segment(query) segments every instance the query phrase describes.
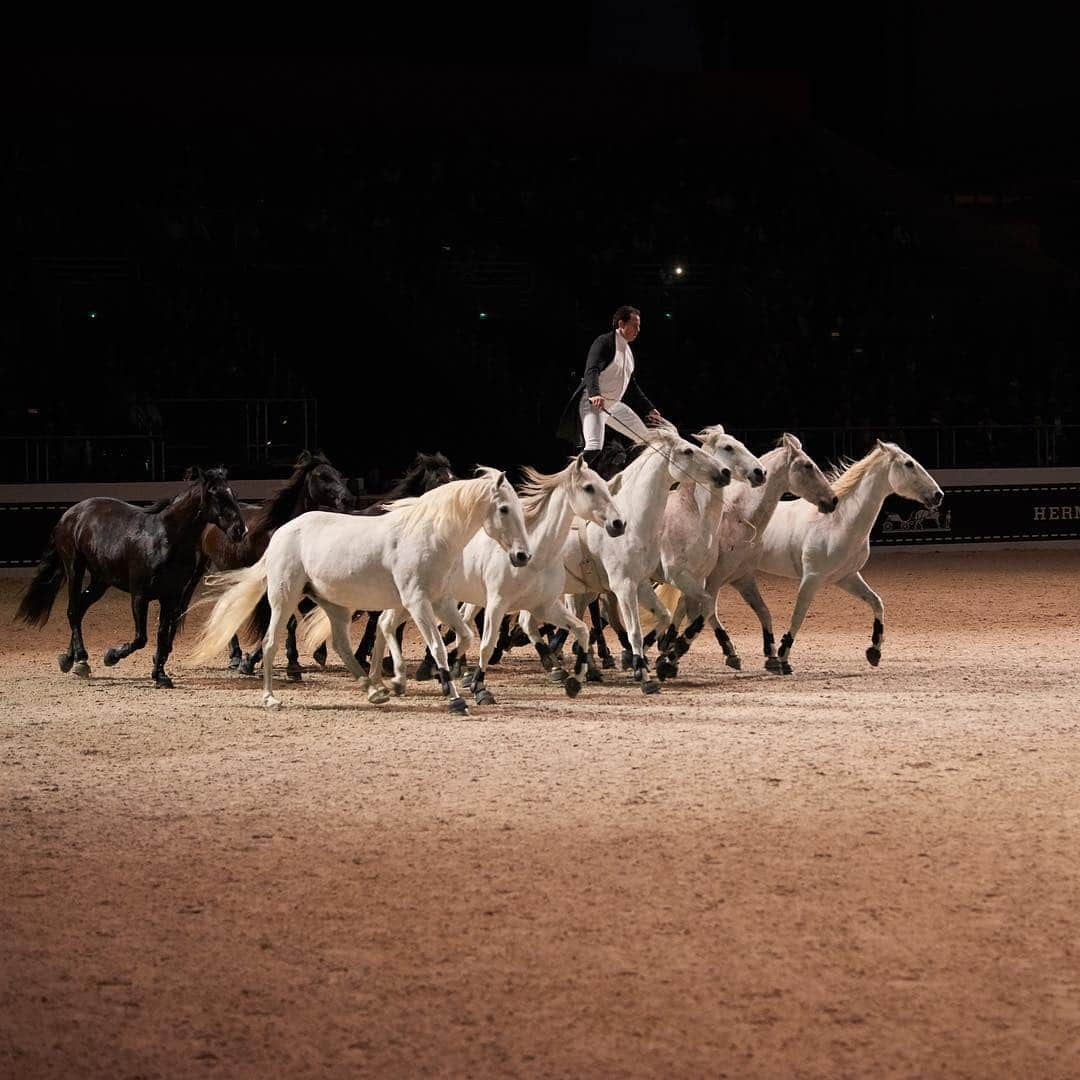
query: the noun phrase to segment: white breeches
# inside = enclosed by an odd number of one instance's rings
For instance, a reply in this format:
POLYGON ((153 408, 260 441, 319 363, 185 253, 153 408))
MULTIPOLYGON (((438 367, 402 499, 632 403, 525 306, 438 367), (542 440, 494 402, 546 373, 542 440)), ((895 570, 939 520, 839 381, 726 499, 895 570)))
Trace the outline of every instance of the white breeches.
POLYGON ((591 406, 587 394, 582 394, 580 410, 584 440, 584 449, 588 451, 602 449, 604 444, 604 429, 607 424, 621 435, 628 437, 634 436, 643 440, 647 433, 647 428, 643 422, 631 408, 622 402, 605 399, 605 412, 591 406))

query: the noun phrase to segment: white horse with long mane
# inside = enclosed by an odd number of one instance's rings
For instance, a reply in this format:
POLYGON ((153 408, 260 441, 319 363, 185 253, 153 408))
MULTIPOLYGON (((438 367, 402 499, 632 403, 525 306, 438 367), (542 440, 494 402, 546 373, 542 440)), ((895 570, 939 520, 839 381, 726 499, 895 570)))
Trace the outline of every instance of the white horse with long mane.
POLYGON ((274 535, 262 559, 251 568, 216 576, 209 581, 230 586, 217 602, 191 656, 197 662, 214 658, 243 623, 265 630, 263 703, 270 709, 280 705, 272 690, 273 659, 284 638, 286 622, 303 596, 311 597, 328 616, 333 644, 350 673, 362 683, 372 703, 384 703, 390 695, 380 683, 372 684, 352 653, 347 631, 353 610, 405 609, 412 617, 438 665, 438 677, 452 713, 467 713, 467 706, 451 678, 439 627, 440 620, 458 631, 461 622, 453 596, 446 593, 447 580, 465 545, 481 528, 497 542, 514 566, 525 567, 531 556, 521 502, 503 473, 482 466, 476 479, 454 481, 419 496, 389 503, 387 515, 372 518, 310 511, 281 527, 274 535), (258 610, 264 591, 269 601, 269 618, 258 610))
MULTIPOLYGON (((804 501, 780 502, 762 536, 760 555, 753 570, 739 581, 752 580, 757 570, 801 581, 789 629, 782 638, 778 659, 783 674, 792 673, 788 658, 795 639, 814 597, 823 586, 832 584, 869 605, 874 615, 871 644, 865 655, 872 666, 879 665, 884 638, 884 607, 881 597, 870 588, 860 573, 869 558, 869 535, 886 497, 892 493, 935 508, 942 502, 943 491, 921 464, 897 445, 880 441, 865 457, 830 474, 829 478, 838 503, 831 515, 804 501)), ((751 591, 735 585, 761 617, 762 613, 750 597, 757 594, 755 582, 751 591)), ((763 632, 771 635, 771 627, 762 618, 763 632)))
POLYGON ((631 652, 635 680, 643 680, 643 692, 654 693, 661 689, 657 680, 645 677, 647 670, 642 641, 639 604, 649 609, 663 626, 670 622, 670 613, 660 604, 651 586, 651 576, 660 559, 660 540, 668 492, 673 482, 693 482, 716 490, 729 484, 732 471, 707 452, 683 439, 673 425, 666 423, 647 432, 639 456, 608 483, 627 526, 625 538, 613 539, 592 523, 585 522, 575 526, 563 546, 562 556, 567 575, 567 591, 574 595, 575 613, 578 617, 589 600, 601 591, 614 593, 631 652))
POLYGON ((688 595, 681 595, 669 584, 661 585, 657 592, 665 606, 674 606, 673 625, 678 627, 687 619, 689 624, 674 646, 674 651, 681 656, 708 619, 729 667, 740 671, 741 661, 730 637, 717 615, 717 597, 724 584, 730 584, 742 594, 756 611, 764 610, 768 625, 762 619, 767 669, 779 671, 770 619, 753 577, 762 551, 763 538, 784 493, 790 493, 816 507, 822 515, 832 513, 838 504, 838 499, 820 468, 808 455, 795 435, 784 432, 775 448, 763 455, 761 460, 767 471, 765 485, 757 487, 735 481, 725 495, 725 512, 719 527, 719 542, 714 548, 705 568, 704 604, 688 595), (757 597, 758 605, 750 600, 751 594, 757 597))

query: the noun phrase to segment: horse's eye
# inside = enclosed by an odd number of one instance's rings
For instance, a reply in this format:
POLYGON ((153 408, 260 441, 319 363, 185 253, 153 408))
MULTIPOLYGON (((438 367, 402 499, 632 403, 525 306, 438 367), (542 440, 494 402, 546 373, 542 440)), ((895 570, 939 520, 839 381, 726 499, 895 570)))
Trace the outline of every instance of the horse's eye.
POLYGON ((499 508, 499 513, 505 515, 509 513, 509 507, 503 506, 499 508))
POLYGON ((726 452, 732 452, 734 448, 730 445, 729 445, 724 448, 726 452))
POLYGON ((692 448, 685 448, 682 452, 684 456, 690 456, 692 453, 692 448))
POLYGON ((593 494, 595 490, 594 485, 588 484, 583 486, 583 491, 589 494, 593 494))
POLYGON ((905 463, 905 467, 910 469, 914 469, 914 462, 910 460, 906 462, 905 463))

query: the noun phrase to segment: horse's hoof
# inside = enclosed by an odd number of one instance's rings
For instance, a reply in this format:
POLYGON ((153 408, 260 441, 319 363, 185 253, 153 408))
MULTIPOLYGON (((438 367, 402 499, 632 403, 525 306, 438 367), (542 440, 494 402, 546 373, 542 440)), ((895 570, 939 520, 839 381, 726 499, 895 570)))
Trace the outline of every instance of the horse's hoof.
POLYGON ((488 666, 500 664, 504 650, 496 649, 491 655, 488 662, 488 666))
POLYGON ((368 699, 371 704, 379 705, 387 702, 390 697, 389 691, 384 687, 377 687, 370 690, 368 694, 368 699))
POLYGON ((271 692, 263 695, 263 704, 266 709, 273 711, 275 711, 279 709, 281 705, 279 699, 275 698, 271 692))
POLYGON ((114 666, 118 662, 120 658, 118 650, 114 648, 111 648, 106 651, 103 658, 103 662, 106 667, 114 666))
POLYGON ((614 669, 616 665, 614 657, 610 655, 606 655, 601 658, 601 667, 606 670, 614 669))
MULTIPOLYGON (((241 661, 241 657, 237 655, 238 656, 230 656, 228 663, 228 670, 236 670, 239 668, 241 661)), ((105 663, 109 665, 108 654, 106 656, 105 663)))
POLYGON ((155 687, 161 689, 172 689, 174 685, 170 677, 163 672, 162 673, 154 677, 155 687))
POLYGON ((476 703, 479 705, 494 705, 496 702, 494 695, 488 690, 486 688, 482 688, 476 696, 476 703))
POLYGON ((467 703, 464 698, 457 697, 450 700, 448 708, 451 713, 457 715, 469 715, 467 703))
POLYGON ((662 655, 657 660, 655 667, 655 672, 658 679, 663 681, 674 675, 677 671, 675 664, 666 656, 662 655))
POLYGON ((586 670, 586 681, 598 683, 603 681, 603 676, 601 672, 594 667, 591 667, 586 670))
POLYGON ((91 673, 91 668, 87 661, 83 660, 74 663, 72 670, 74 674, 80 677, 85 678, 89 677, 91 673))
POLYGON ((654 679, 649 679, 644 681, 642 688, 644 694, 649 695, 659 693, 661 689, 660 683, 654 679))
POLYGON ((327 656, 327 648, 325 644, 322 644, 314 651, 313 656, 314 661, 321 667, 325 667, 327 656))
POLYGON ((780 671, 782 675, 789 675, 793 674, 793 669, 789 662, 785 661, 780 661, 780 671))
POLYGON ((393 679, 390 684, 392 690, 395 696, 402 696, 405 691, 405 684, 403 680, 393 679))
POLYGON ((462 681, 464 688, 471 691, 473 688, 474 678, 472 674, 468 674, 470 675, 466 675, 462 681))
POLYGON ((633 653, 629 650, 623 650, 621 657, 621 664, 622 670, 630 670, 633 666, 633 653))
POLYGON ((62 673, 67 673, 71 670, 74 663, 73 656, 66 654, 59 654, 57 659, 59 667, 62 673))
POLYGON ((690 648, 690 642, 684 637, 681 636, 675 640, 673 647, 675 654, 680 657, 686 654, 690 648))
POLYGON ((577 696, 582 687, 580 680, 575 676, 569 676, 564 682, 563 687, 565 692, 568 697, 573 698, 577 696))
POLYGON ((298 664, 296 665, 288 665, 286 672, 286 677, 288 681, 295 682, 303 682, 302 669, 298 664))
POLYGON ((544 670, 550 672, 555 668, 555 661, 550 653, 544 653, 540 655, 540 661, 544 670))
POLYGON ((871 646, 866 649, 866 657, 870 664, 875 667, 879 665, 881 658, 881 652, 877 647, 871 646))
POLYGON ((730 655, 725 658, 725 664, 734 670, 738 671, 742 669, 741 659, 735 655, 730 655))
POLYGON ((418 681, 430 681, 433 677, 433 670, 430 665, 422 663, 417 669, 415 675, 415 679, 418 681))
POLYGON ((636 668, 633 673, 633 677, 635 681, 642 681, 644 675, 645 669, 643 668, 636 668))
POLYGON ((384 656, 382 663, 383 674, 387 676, 392 676, 394 672, 393 659, 389 656, 384 656))
POLYGON ((559 684, 564 683, 567 678, 567 673, 563 668, 560 667, 554 668, 550 671, 550 680, 554 683, 559 684))
POLYGON ((245 656, 239 663, 237 669, 241 675, 252 676, 256 675, 255 665, 250 656, 245 656))
POLYGON ((519 626, 515 626, 509 637, 509 643, 511 647, 524 647, 530 644, 530 639, 523 629, 519 626))
POLYGON ((764 666, 767 671, 776 674, 781 674, 781 665, 779 659, 775 657, 770 657, 765 660, 764 666))

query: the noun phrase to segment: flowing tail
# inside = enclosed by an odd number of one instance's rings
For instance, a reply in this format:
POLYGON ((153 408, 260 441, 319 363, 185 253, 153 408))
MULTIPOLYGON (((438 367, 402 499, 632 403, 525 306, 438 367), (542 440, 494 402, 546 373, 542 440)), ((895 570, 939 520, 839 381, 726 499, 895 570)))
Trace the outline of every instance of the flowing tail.
POLYGON ((224 586, 228 588, 217 600, 189 657, 194 663, 212 663, 228 650, 228 643, 244 624, 257 619, 260 602, 265 602, 267 572, 265 556, 251 567, 231 572, 208 576, 206 580, 209 586, 224 586))
POLYGON ((14 617, 32 626, 42 626, 48 621, 55 598, 66 577, 64 567, 51 539, 33 578, 22 597, 14 617))
MULTIPOLYGON (((668 583, 663 583, 656 587, 656 594, 661 603, 674 615, 675 609, 682 595, 678 588, 668 583)), ((655 624, 656 620, 651 611, 643 608, 640 611, 640 620, 643 633, 647 633, 655 624)))
POLYGON ((321 606, 317 606, 303 615, 298 631, 299 642, 306 652, 313 652, 322 644, 329 641, 331 636, 331 625, 330 620, 321 606))

